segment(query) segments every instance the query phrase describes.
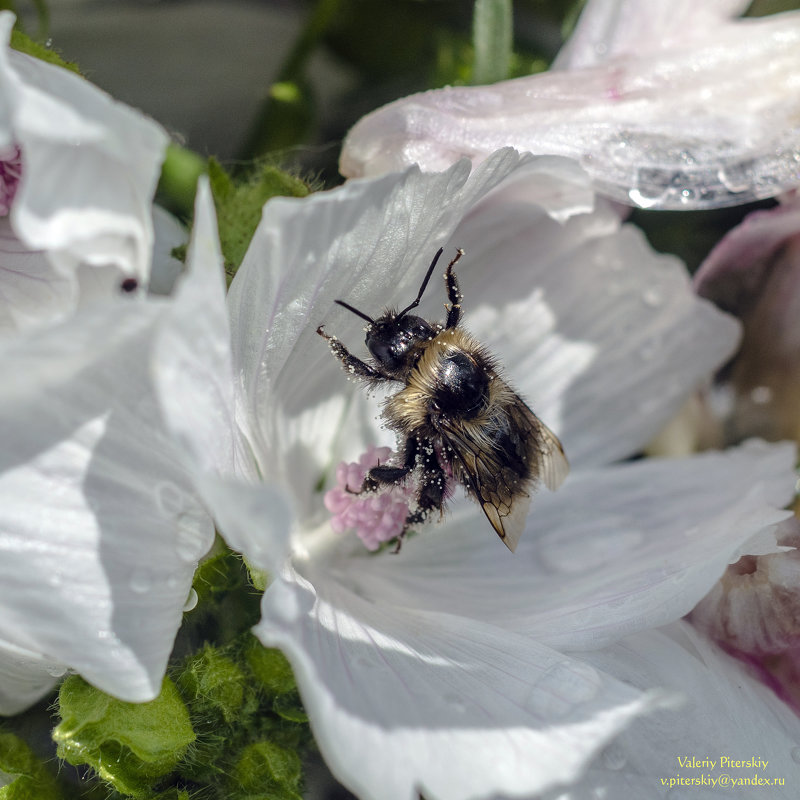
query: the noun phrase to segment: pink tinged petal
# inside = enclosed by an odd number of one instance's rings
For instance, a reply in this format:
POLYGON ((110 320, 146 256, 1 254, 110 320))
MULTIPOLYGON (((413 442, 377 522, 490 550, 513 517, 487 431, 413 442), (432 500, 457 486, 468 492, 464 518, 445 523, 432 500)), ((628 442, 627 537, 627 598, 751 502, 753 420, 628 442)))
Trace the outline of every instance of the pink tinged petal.
POLYGON ((100 688, 126 700, 141 701, 153 698, 158 692, 198 559, 206 552, 213 539, 213 528, 161 423, 147 372, 156 320, 164 307, 130 301, 81 315, 81 319, 7 343, 0 353, 0 365, 7 380, 0 404, 0 436, 3 442, 0 470, 0 639, 74 669, 100 688))
POLYGON ((679 707, 640 717, 594 760, 581 779, 567 790, 546 795, 543 800, 595 800, 599 798, 662 798, 677 799, 756 796, 794 800, 797 793, 795 780, 800 756, 800 718, 735 662, 682 621, 667 627, 630 636, 613 647, 583 655, 599 670, 607 672, 643 691, 654 687, 675 690, 685 700, 679 707), (717 778, 723 773, 736 778, 782 779, 784 785, 760 786, 757 790, 745 785, 729 788, 661 784, 664 778, 709 776, 717 778), (720 756, 743 761, 759 759, 769 764, 739 768, 720 765, 720 756), (681 768, 677 758, 714 759, 715 767, 681 768))
POLYGON ((800 710, 800 693, 797 682, 800 670, 800 555, 796 549, 800 541, 800 525, 795 517, 779 527, 779 543, 790 547, 783 552, 745 556, 728 568, 722 578, 692 612, 692 622, 727 650, 754 668, 765 683, 773 688, 779 696, 800 710))
MULTIPOLYGON (((0 51, 0 72, 4 77, 3 97, 6 129, 2 133, 23 152, 23 172, 10 216, 16 233, 30 248, 45 250, 56 268, 68 274, 80 265, 111 266, 143 284, 147 282, 153 238, 151 204, 168 138, 165 130, 139 113, 119 103, 77 75, 4 47, 0 51)), ((5 12, 0 19, 4 42, 8 39, 15 17, 5 12)))
POLYGON ((290 569, 265 592, 262 621, 255 631, 266 645, 282 647, 292 663, 317 742, 334 775, 362 799, 407 800, 420 793, 443 800, 501 795, 526 796, 577 778, 584 764, 634 718, 664 702, 661 693, 639 693, 577 659, 564 656, 530 640, 463 618, 368 603, 319 574, 312 585, 290 569))
POLYGON ((66 667, 56 662, 44 658, 40 655, 14 646, 6 642, 0 642, 0 715, 9 716, 19 713, 48 694, 53 688, 58 680, 66 671, 66 667))
POLYGON ((632 0, 589 0, 581 13, 577 26, 553 63, 552 69, 569 70, 591 66, 612 60, 616 56, 647 56, 652 58, 661 51, 686 47, 695 42, 700 42, 717 32, 722 24, 744 12, 750 4, 750 0, 704 0, 703 4, 688 0, 650 0, 645 4, 632 0))
POLYGON ((632 632, 666 624, 686 614, 711 589, 729 564, 740 558, 752 536, 786 518, 788 513, 779 509, 794 496, 794 446, 770 445, 754 442, 740 448, 683 459, 650 459, 594 471, 574 471, 557 493, 544 493, 534 498, 525 531, 515 555, 505 552, 478 508, 471 502, 455 503, 449 519, 437 529, 433 524, 396 556, 373 559, 366 571, 358 558, 344 556, 333 561, 330 570, 359 596, 395 607, 418 608, 463 615, 534 638, 548 646, 571 650, 602 646, 632 632))
POLYGON ((687 46, 640 55, 622 54, 597 66, 563 72, 555 71, 482 87, 451 87, 400 99, 362 118, 346 137, 340 162, 340 172, 349 177, 376 175, 418 164, 423 170, 441 170, 464 156, 478 163, 499 147, 510 145, 522 151, 570 156, 582 164, 600 191, 621 202, 651 208, 711 208, 742 203, 774 195, 798 185, 796 118, 799 110, 795 82, 800 64, 800 14, 791 13, 712 27, 703 39, 692 39, 687 46))
POLYGON ((21 153, 18 146, 13 146, 0 154, 0 216, 7 216, 10 212, 22 172, 22 164, 21 153))
POLYGON ((741 319, 744 329, 742 345, 733 362, 726 370, 725 383, 731 394, 732 403, 725 420, 725 431, 730 441, 736 441, 756 434, 773 439, 800 437, 800 382, 797 377, 800 364, 800 339, 797 332, 797 320, 800 313, 800 199, 790 195, 777 208, 753 213, 721 240, 701 266, 694 279, 697 292, 741 319))

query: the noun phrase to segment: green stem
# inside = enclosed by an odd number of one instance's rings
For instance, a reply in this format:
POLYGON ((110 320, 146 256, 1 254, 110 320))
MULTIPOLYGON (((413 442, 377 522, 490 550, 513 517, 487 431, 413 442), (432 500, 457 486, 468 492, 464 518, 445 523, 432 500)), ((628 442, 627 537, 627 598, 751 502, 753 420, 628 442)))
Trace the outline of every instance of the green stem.
POLYGON ((186 219, 190 219, 193 213, 197 182, 200 176, 208 171, 207 162, 194 152, 174 144, 169 144, 163 165, 158 188, 159 200, 164 206, 177 215, 186 219))

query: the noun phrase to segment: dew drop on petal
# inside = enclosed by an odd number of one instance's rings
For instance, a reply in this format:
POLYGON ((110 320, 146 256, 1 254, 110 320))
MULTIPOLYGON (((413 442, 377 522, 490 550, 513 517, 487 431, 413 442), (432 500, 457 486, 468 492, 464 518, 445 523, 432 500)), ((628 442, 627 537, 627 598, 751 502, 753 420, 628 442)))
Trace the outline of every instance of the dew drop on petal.
POLYGON ((192 610, 197 606, 198 600, 198 595, 195 589, 191 588, 188 595, 183 607, 183 612, 188 612, 192 610))
POLYGON ((57 664, 52 664, 48 666, 47 665, 46 670, 47 674, 54 678, 59 678, 67 673, 67 667, 63 665, 57 664))
POLYGON ((172 517, 180 514, 184 507, 184 495, 180 488, 173 483, 165 481, 158 484, 156 488, 156 503, 163 514, 168 517, 172 517))
POLYGON ((663 304, 664 298, 662 291, 657 287, 649 287, 643 291, 642 298, 645 304, 652 308, 660 307, 663 304))
POLYGON ((467 710, 467 706, 464 702, 461 696, 453 692, 447 692, 442 697, 444 704, 451 710, 461 713, 465 713, 467 710))
POLYGON ((794 747, 791 751, 790 755, 791 755, 792 760, 799 764, 800 764, 800 747, 794 747))
POLYGON ((588 664, 577 662, 561 661, 548 668, 529 693, 526 705, 535 714, 548 718, 565 716, 574 709, 592 700, 596 697, 601 685, 600 678, 596 670, 588 664))
POLYGON ((152 588, 153 581, 149 570, 142 568, 136 568, 131 574, 129 582, 130 589, 135 593, 139 594, 143 594, 147 592, 152 588))

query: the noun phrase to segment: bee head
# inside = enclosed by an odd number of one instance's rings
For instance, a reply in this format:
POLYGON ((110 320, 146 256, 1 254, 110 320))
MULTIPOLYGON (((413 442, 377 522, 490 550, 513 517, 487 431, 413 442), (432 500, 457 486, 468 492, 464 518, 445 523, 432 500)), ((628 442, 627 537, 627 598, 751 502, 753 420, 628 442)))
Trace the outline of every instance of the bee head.
POLYGON ((430 324, 420 317, 408 314, 402 315, 388 313, 367 326, 365 343, 373 357, 389 372, 402 372, 413 352, 421 344, 429 340, 436 334, 430 324))

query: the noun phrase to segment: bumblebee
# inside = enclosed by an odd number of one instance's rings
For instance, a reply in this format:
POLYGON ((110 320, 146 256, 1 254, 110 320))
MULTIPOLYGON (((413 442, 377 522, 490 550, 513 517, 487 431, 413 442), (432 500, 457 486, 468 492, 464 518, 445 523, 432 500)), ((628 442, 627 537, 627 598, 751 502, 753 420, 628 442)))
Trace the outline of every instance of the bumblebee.
POLYGON ((464 253, 459 249, 443 275, 450 305, 445 305, 447 316, 445 323, 431 323, 409 312, 418 306, 443 251, 439 250, 432 260, 415 300, 400 312, 388 308, 377 320, 339 299, 334 302, 367 321, 365 343, 372 357, 368 363, 352 355, 336 337, 327 334, 321 324, 317 330, 346 371, 372 387, 388 382, 403 384, 401 389, 386 400, 383 415, 388 427, 398 434, 397 464, 376 465, 368 473, 357 494, 400 482, 415 472, 418 501, 397 541, 397 550, 409 528, 424 521, 434 509, 443 512, 449 471, 481 507, 491 526, 513 553, 524 528, 533 490, 542 482, 552 491, 560 485, 570 468, 559 441, 502 378, 496 359, 461 326, 463 297, 453 268, 464 253))

